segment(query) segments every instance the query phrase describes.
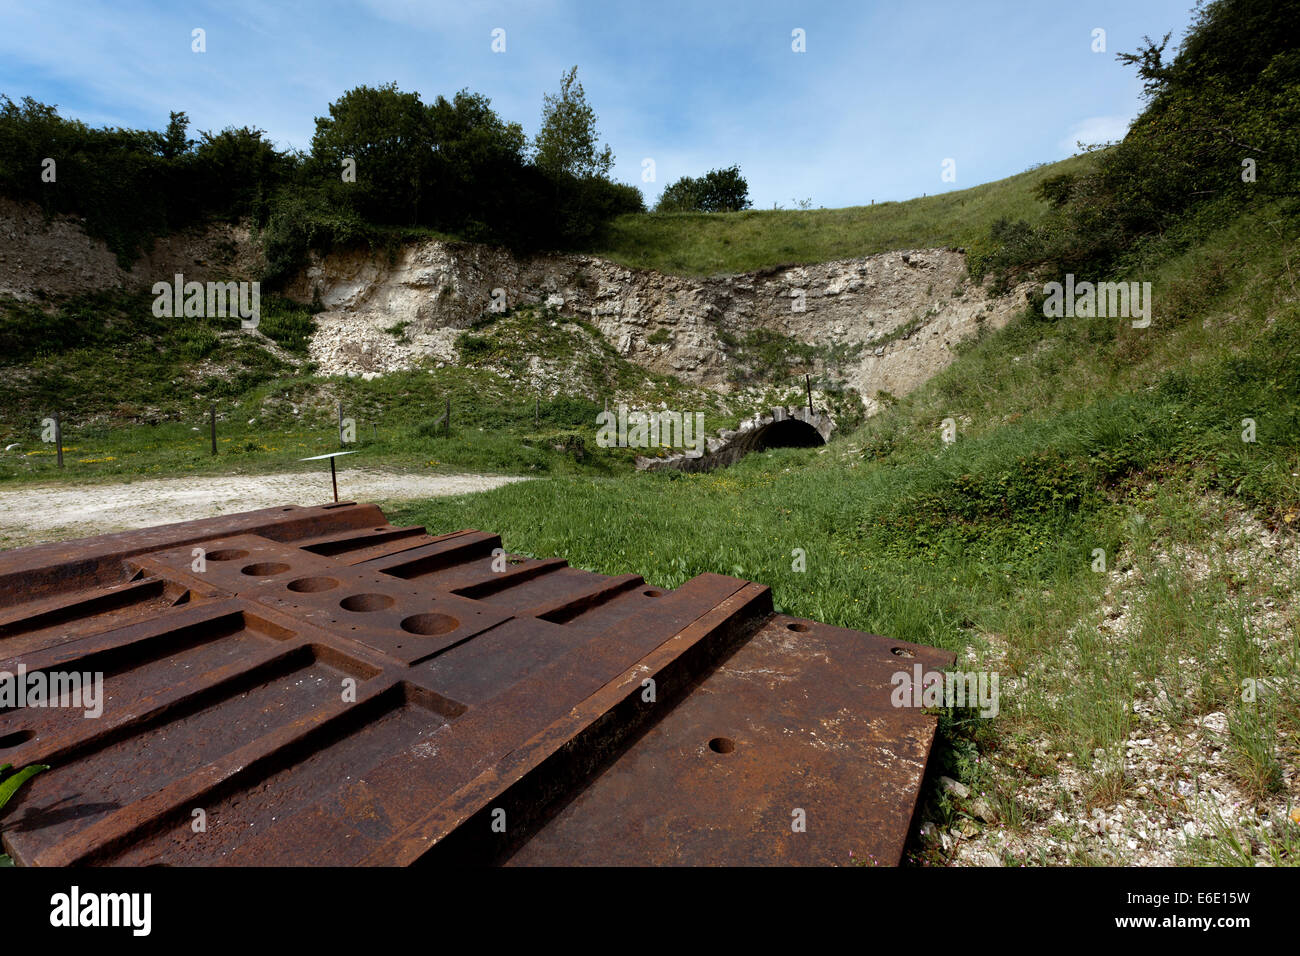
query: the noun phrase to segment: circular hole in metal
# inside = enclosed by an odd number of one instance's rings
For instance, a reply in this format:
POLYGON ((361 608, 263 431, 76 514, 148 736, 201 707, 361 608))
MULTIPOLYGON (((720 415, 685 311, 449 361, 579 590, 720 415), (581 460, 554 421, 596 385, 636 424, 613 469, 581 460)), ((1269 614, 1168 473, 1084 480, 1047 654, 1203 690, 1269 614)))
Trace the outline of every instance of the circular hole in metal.
POLYGON ((249 565, 242 569, 242 574, 253 576, 268 576, 278 574, 291 569, 288 564, 277 562, 262 562, 249 565))
POLYGON ((715 737, 709 741, 708 747, 714 752, 720 754, 727 754, 732 753, 735 749, 735 743, 733 739, 725 737, 715 737))
POLYGON ((344 610, 355 612, 370 612, 382 610, 392 606, 395 602, 392 597, 382 594, 371 593, 351 595, 338 602, 344 610))
POLYGON ((427 636, 435 636, 448 633, 456 629, 460 622, 455 618, 449 615, 438 613, 425 613, 411 616, 404 619, 400 625, 403 630, 415 634, 427 636))
POLYGON ((10 749, 18 746, 34 737, 34 732, 30 730, 20 730, 0 737, 0 749, 10 749))
POLYGON ((895 647, 891 649, 891 654, 901 657, 910 658, 915 656, 914 652, 909 649, 900 647, 895 647))
POLYGON ((810 630, 810 628, 808 624, 801 622, 792 622, 787 625, 787 628, 792 631, 801 632, 806 632, 810 630))
POLYGON ((662 596, 663 592, 659 590, 654 589, 650 589, 643 592, 645 596, 654 598, 662 596))
POLYGON ((322 577, 304 577, 289 582, 286 586, 289 590, 299 593, 312 593, 326 591, 339 586, 339 581, 333 578, 321 576, 322 577))
POLYGON ((249 556, 247 550, 233 549, 219 549, 207 552, 205 556, 206 560, 215 561, 226 561, 238 559, 249 556))

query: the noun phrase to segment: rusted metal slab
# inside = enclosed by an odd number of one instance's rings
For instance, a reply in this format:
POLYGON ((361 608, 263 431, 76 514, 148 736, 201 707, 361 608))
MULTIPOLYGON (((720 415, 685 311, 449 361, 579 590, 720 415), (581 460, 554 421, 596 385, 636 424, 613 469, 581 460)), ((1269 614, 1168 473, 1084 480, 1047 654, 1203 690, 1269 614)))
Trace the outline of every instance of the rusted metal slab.
MULTIPOLYGON (((98 716, 68 706, 0 709, 0 762, 51 764, 10 803, 3 822, 4 846, 21 865, 160 864, 666 863, 847 862, 846 847, 891 863, 899 858, 934 731, 934 717, 889 707, 890 641, 773 615, 768 588, 721 575, 703 574, 671 592, 651 587, 635 574, 611 577, 503 553, 499 537, 471 530, 432 537, 419 528, 394 528, 374 505, 273 509, 0 553, 0 674, 94 674, 103 678, 98 716), (777 816, 787 802, 808 812, 807 840, 792 840, 777 816), (727 754, 708 752, 709 739, 735 741, 727 754)), ((952 655, 906 645, 907 652, 937 668, 952 655)))
POLYGON ((945 668, 953 659, 947 652, 776 615, 613 763, 511 859, 512 865, 636 864, 723 865, 739 861, 771 865, 894 865, 900 860, 933 738, 933 719, 918 710, 891 706, 892 676, 920 662, 926 670, 945 668))

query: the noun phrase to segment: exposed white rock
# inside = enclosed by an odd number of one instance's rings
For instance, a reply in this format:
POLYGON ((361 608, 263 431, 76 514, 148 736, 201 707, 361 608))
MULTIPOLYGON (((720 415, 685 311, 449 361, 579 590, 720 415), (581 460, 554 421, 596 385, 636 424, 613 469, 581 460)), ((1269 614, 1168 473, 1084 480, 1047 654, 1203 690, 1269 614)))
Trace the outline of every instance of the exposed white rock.
POLYGON ((877 391, 903 396, 953 360, 952 345, 975 334, 982 322, 998 328, 1024 303, 1022 293, 993 298, 969 284, 963 252, 947 249, 913 250, 772 271, 694 279, 627 267, 592 256, 551 254, 520 258, 498 247, 429 241, 405 245, 394 262, 356 250, 316 257, 287 290, 296 298, 324 303, 310 352, 323 375, 409 369, 426 357, 455 362, 455 337, 504 297, 504 305, 542 304, 588 320, 629 360, 701 385, 726 387, 728 357, 722 340, 766 329, 839 354, 838 375, 861 392, 870 411, 877 391), (670 333, 667 342, 648 343, 651 333, 662 328, 670 333), (386 331, 404 323, 402 338, 386 331))

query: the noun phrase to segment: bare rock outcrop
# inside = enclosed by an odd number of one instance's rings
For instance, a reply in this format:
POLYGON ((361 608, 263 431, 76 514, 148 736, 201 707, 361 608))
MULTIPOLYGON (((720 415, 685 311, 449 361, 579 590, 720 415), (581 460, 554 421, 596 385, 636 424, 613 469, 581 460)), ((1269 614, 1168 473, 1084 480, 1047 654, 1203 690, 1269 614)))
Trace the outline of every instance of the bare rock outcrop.
MULTIPOLYGON (((728 391, 736 345, 761 329, 816 347, 816 367, 861 392, 868 411, 874 411, 878 392, 905 395, 952 361, 954 346, 984 326, 1002 326, 1023 303, 1022 289, 998 298, 968 280, 964 253, 951 249, 908 250, 811 265, 780 267, 750 273, 693 278, 628 267, 595 256, 551 254, 517 256, 499 247, 431 240, 405 244, 395 255, 358 248, 314 256, 285 289, 293 299, 323 304, 310 350, 321 374, 374 375, 413 367, 425 360, 456 362, 456 336, 496 305, 547 304, 592 323, 630 362, 700 385, 728 391)), ((0 293, 27 299, 115 288, 145 289, 178 273, 197 280, 258 278, 265 262, 247 226, 217 222, 161 238, 127 271, 101 241, 88 236, 75 216, 45 217, 36 205, 0 199, 0 293)))
POLYGON ((255 280, 264 268, 264 262, 246 224, 211 223, 158 238, 130 269, 125 271, 103 241, 88 235, 80 218, 61 214, 48 219, 36 204, 0 198, 0 294, 27 300, 49 296, 64 296, 120 288, 132 290, 148 289, 157 281, 171 282, 177 272, 197 282, 212 279, 255 280))
POLYGON ((964 253, 949 249, 910 250, 812 265, 784 267, 737 275, 691 278, 626 267, 594 256, 556 254, 517 257, 497 247, 429 241, 406 245, 393 260, 357 250, 316 257, 287 290, 292 297, 323 304, 311 353, 324 374, 382 373, 409 367, 427 355, 454 362, 456 335, 497 304, 545 304, 591 321, 629 361, 705 386, 726 387, 729 365, 728 345, 761 328, 815 346, 846 384, 859 389, 871 410, 878 391, 903 396, 952 361, 954 345, 975 334, 982 323, 999 328, 1024 301, 1021 295, 994 297, 968 280, 964 253))

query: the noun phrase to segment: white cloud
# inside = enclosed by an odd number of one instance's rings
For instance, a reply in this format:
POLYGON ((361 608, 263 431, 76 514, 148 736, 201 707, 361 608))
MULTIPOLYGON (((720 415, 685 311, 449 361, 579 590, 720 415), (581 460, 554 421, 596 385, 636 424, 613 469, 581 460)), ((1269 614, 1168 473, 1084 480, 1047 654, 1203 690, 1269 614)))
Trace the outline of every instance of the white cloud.
POLYGON ((1079 152, 1078 141, 1090 145, 1122 140, 1126 134, 1133 117, 1120 115, 1091 117, 1080 121, 1071 126, 1068 134, 1058 142, 1058 149, 1068 155, 1079 152))

